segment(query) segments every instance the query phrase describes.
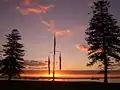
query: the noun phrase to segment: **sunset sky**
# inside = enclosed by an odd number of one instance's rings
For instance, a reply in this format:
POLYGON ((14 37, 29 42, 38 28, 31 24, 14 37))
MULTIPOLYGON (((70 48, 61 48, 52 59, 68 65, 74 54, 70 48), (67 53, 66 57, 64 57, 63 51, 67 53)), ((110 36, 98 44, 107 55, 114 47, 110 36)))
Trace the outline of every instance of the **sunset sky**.
MULTIPOLYGON (((86 67, 86 63, 89 61, 87 57, 87 53, 86 49, 87 49, 86 45, 87 45, 84 39, 85 37, 85 29, 87 28, 91 15, 87 15, 92 11, 90 7, 92 4, 92 0, 0 0, 0 49, 2 48, 2 44, 4 44, 5 40, 6 40, 4 36, 5 35, 11 32, 12 29, 17 29, 20 31, 20 35, 23 37, 21 43, 23 43, 25 47, 26 53, 25 51, 26 54, 24 58, 26 60, 31 60, 46 61, 49 54, 52 60, 52 54, 48 53, 53 50, 53 36, 52 32, 56 30, 57 38, 57 51, 61 51, 62 53, 62 68, 64 69, 68 69, 72 70, 75 69, 79 70, 92 69, 97 69, 94 67, 86 67)), ((111 2, 111 6, 110 11, 119 22, 120 20, 120 0, 110 0, 111 2)), ((57 59, 55 60, 58 60, 58 56, 57 59)))

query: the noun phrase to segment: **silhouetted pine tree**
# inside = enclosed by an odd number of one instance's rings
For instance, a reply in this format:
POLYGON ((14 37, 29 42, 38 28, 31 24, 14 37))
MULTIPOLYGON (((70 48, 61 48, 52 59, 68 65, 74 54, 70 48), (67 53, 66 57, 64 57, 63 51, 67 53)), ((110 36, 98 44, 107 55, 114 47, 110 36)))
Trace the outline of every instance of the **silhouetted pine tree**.
POLYGON ((93 10, 92 15, 93 13, 93 16, 91 20, 90 19, 89 27, 86 31, 86 41, 87 41, 89 46, 88 53, 89 57, 88 57, 91 61, 86 65, 90 66, 93 65, 98 62, 101 62, 104 66, 104 83, 108 83, 107 75, 108 69, 109 66, 112 65, 120 60, 120 30, 117 23, 116 19, 114 19, 112 14, 110 14, 108 10, 110 6, 110 3, 106 0, 97 0, 93 2, 93 6, 91 7, 93 10))
POLYGON ((3 54, 5 58, 2 60, 2 68, 1 70, 3 75, 8 75, 9 79, 8 77, 8 80, 11 80, 12 76, 20 75, 20 74, 22 71, 24 60, 22 57, 24 56, 24 50, 22 48, 24 47, 23 44, 21 44, 17 41, 21 40, 21 36, 19 35, 19 31, 17 29, 13 29, 11 33, 12 34, 5 35, 8 41, 7 41, 5 45, 3 45, 3 53, 5 54, 3 54))

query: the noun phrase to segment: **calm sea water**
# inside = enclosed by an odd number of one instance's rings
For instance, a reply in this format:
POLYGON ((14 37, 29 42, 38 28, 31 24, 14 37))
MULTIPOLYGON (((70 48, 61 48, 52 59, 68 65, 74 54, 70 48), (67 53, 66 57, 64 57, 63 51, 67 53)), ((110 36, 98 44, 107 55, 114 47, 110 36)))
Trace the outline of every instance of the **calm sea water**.
MULTIPOLYGON (((65 70, 59 71, 59 70, 54 74, 56 74, 55 77, 59 77, 59 79, 55 79, 55 81, 76 81, 74 82, 81 81, 90 81, 101 82, 105 81, 103 79, 104 75, 102 74, 98 74, 99 71, 97 70, 65 70), (92 79, 93 78, 95 79, 92 79)), ((111 77, 107 80, 111 83, 120 83, 120 71, 111 71, 108 73, 108 77, 111 77)), ((31 72, 32 72, 32 74, 27 71, 26 73, 26 77, 27 75, 30 76, 37 77, 35 76, 42 77, 40 76, 45 77, 52 77, 53 75, 52 76, 52 72, 51 70, 51 75, 48 75, 48 71, 41 71, 37 70, 39 71, 35 70, 37 71, 29 71, 31 72)), ((49 81, 52 81, 52 79, 39 79, 40 81, 44 81, 42 80, 47 81, 45 80, 49 81)))
MULTIPOLYGON (((72 82, 76 81, 74 82, 81 81, 89 81, 102 82, 104 81, 103 78, 104 75, 102 74, 98 74, 98 71, 82 71, 78 70, 78 71, 73 70, 75 71, 71 70, 61 70, 63 71, 58 71, 55 73, 55 77, 58 78, 54 80, 57 81, 74 81, 72 82)), ((21 79, 16 79, 19 80, 25 80, 32 81, 30 80, 35 81, 37 81, 35 80, 40 81, 52 81, 52 75, 53 77, 52 72, 50 76, 47 71, 33 70, 29 70, 31 71, 25 71, 25 73, 20 76, 24 77, 21 79), (51 79, 48 78, 50 77, 51 79)), ((107 75, 109 76, 107 77, 111 77, 108 79, 109 83, 120 83, 120 71, 113 71, 107 75)), ((0 79, 4 79, 6 78, 2 78, 0 79)), ((15 78, 14 80, 16 80, 15 78)))
MULTIPOLYGON (((75 82, 86 81, 90 82, 88 81, 93 82, 104 82, 104 79, 95 80, 89 79, 55 79, 55 81, 68 81, 68 82, 70 81, 75 82)), ((120 78, 116 79, 108 79, 108 82, 111 83, 120 83, 120 78)), ((45 79, 39 79, 40 81, 44 81, 42 80, 47 81, 52 81, 52 78, 51 80, 45 79)))
MULTIPOLYGON (((70 81, 75 82, 86 81, 90 82, 88 81, 93 82, 103 82, 105 80, 102 79, 98 80, 84 79, 55 79, 55 81, 65 81, 70 82, 68 81, 72 82, 70 81)), ((52 79, 41 79, 37 80, 33 79, 11 79, 14 80, 20 80, 33 81, 52 81, 52 79)), ((108 79, 108 82, 111 83, 120 83, 120 78, 118 79, 108 79)), ((2 78, 0 80, 6 80, 8 79, 2 78)))

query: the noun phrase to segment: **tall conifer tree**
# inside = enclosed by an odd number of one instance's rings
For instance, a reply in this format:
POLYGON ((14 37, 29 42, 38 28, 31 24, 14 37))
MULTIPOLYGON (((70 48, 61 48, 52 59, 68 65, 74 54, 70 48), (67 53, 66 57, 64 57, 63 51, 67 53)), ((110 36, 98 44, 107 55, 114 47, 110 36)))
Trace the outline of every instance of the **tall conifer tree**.
POLYGON ((86 41, 87 41, 89 46, 88 53, 89 56, 88 57, 91 61, 86 65, 90 66, 93 65, 98 62, 101 62, 104 66, 104 83, 108 83, 108 78, 107 74, 108 72, 108 68, 110 65, 115 63, 119 61, 120 59, 120 29, 117 23, 116 19, 114 19, 112 14, 109 13, 110 2, 106 0, 97 0, 93 2, 93 7, 92 5, 93 13, 92 11, 93 16, 91 20, 90 19, 89 27, 86 31, 86 41))
POLYGON ((12 76, 14 76, 18 75, 22 72, 22 68, 25 66, 23 66, 24 60, 23 58, 24 54, 24 50, 22 48, 24 47, 22 43, 21 45, 19 42, 20 39, 21 41, 21 37, 18 30, 17 29, 13 29, 11 33, 12 34, 5 35, 7 40, 6 44, 4 45, 3 46, 4 59, 2 61, 1 70, 3 74, 4 75, 8 75, 9 79, 8 77, 8 80, 11 80, 12 76))

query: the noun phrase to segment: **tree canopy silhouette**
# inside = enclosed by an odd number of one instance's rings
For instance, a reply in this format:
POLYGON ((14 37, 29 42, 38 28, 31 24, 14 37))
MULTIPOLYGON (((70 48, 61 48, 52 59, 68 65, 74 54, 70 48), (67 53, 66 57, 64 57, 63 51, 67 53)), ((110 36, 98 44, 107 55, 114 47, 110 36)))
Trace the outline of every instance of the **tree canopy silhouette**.
POLYGON ((98 62, 100 62, 103 66, 104 64, 104 83, 108 83, 107 75, 108 69, 109 66, 115 63, 119 62, 120 58, 120 29, 117 23, 116 19, 114 19, 112 14, 109 13, 110 2, 106 0, 98 0, 93 2, 93 6, 91 7, 93 10, 92 12, 93 16, 89 23, 89 28, 86 30, 85 34, 86 32, 86 40, 89 46, 88 53, 88 57, 90 60, 90 61, 87 65, 87 66, 91 66, 98 62))
POLYGON ((24 50, 22 48, 24 47, 22 43, 21 45, 19 42, 20 39, 21 41, 21 37, 18 30, 17 29, 13 29, 11 33, 12 34, 5 35, 7 39, 7 41, 5 45, 3 45, 3 50, 4 60, 3 58, 2 63, 1 70, 3 75, 8 75, 9 78, 7 79, 11 80, 12 76, 14 76, 18 75, 22 72, 22 68, 25 66, 23 66, 24 60, 23 58, 24 54, 24 50))

